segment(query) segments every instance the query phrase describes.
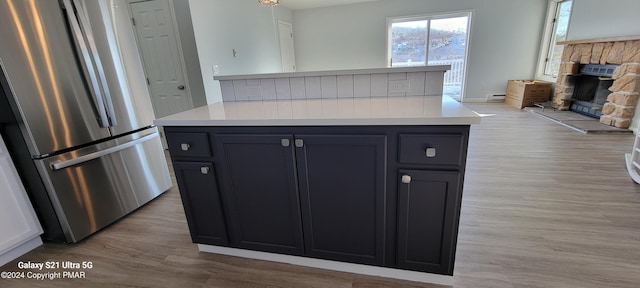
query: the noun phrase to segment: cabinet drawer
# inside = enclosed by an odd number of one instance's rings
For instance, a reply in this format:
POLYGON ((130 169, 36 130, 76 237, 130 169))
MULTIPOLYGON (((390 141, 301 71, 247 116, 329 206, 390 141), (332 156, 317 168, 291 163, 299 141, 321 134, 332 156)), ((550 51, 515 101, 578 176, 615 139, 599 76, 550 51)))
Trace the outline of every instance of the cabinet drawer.
POLYGON ((174 157, 211 157, 212 153, 211 152, 209 137, 208 133, 201 133, 166 133, 167 144, 170 152, 174 157))
POLYGON ((462 164, 463 135, 439 134, 399 134, 399 162, 403 164, 427 164, 450 165, 458 165, 462 164))

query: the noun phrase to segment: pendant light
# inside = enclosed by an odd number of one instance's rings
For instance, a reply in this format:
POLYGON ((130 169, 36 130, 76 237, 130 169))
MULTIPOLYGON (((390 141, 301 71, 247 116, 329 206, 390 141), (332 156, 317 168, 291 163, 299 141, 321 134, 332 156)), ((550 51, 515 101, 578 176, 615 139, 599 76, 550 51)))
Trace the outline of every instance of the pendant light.
POLYGON ((258 0, 258 3, 262 5, 267 7, 271 7, 279 5, 280 0, 258 0))

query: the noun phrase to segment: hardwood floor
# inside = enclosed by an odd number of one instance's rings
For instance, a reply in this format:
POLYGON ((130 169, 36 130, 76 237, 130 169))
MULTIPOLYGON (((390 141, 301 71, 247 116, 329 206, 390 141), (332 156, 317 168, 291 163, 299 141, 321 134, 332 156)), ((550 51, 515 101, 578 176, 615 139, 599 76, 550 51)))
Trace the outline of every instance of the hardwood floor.
MULTIPOLYGON (((455 270, 454 287, 640 287, 640 187, 628 177, 624 162, 624 154, 631 151, 634 135, 607 134, 585 135, 525 111, 521 111, 499 103, 467 105, 480 113, 496 115, 484 117, 483 123, 472 127, 471 132, 455 270)), ((0 280, 0 287, 437 287, 441 286, 344 273, 198 252, 191 242, 177 189, 173 188, 159 198, 118 223, 76 245, 65 245, 49 243, 2 267, 0 271, 18 271, 16 261, 92 261, 94 269, 86 270, 86 279, 30 280, 0 280)))

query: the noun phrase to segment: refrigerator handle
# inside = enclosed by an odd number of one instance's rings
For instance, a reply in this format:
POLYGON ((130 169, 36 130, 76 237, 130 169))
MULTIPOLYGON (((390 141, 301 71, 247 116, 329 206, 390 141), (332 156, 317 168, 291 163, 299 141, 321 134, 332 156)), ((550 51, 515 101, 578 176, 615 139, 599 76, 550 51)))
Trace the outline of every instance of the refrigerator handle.
POLYGON ((73 10, 74 9, 69 0, 63 0, 64 7, 72 34, 78 49, 79 58, 83 65, 81 65, 86 78, 90 85, 89 89, 93 98, 94 106, 98 115, 98 120, 100 127, 109 127, 109 123, 102 97, 102 94, 94 66, 93 62, 76 16, 73 10))
POLYGON ((123 150, 144 142, 148 141, 159 136, 157 133, 154 133, 137 139, 112 147, 92 153, 68 160, 56 162, 51 164, 52 171, 55 171, 63 169, 89 161, 123 150))
POLYGON ((90 52, 95 64, 95 70, 97 73, 102 89, 102 94, 104 102, 106 105, 109 126, 113 126, 117 125, 117 120, 115 115, 115 111, 113 107, 113 103, 107 80, 105 71, 97 49, 91 26, 86 8, 82 5, 79 0, 73 0, 77 13, 81 29, 88 44, 90 52))

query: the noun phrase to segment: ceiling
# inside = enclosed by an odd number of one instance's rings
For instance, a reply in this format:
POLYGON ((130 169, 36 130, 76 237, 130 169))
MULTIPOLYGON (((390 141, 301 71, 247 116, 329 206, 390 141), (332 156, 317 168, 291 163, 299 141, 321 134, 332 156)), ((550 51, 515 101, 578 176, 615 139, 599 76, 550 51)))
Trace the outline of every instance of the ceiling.
POLYGON ((281 0, 280 5, 291 10, 296 10, 314 8, 332 6, 343 5, 363 2, 378 1, 376 0, 281 0))

